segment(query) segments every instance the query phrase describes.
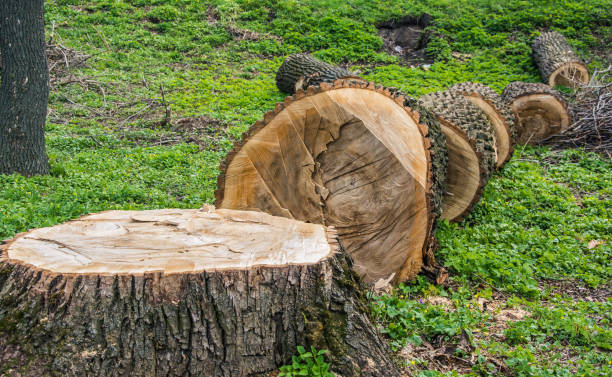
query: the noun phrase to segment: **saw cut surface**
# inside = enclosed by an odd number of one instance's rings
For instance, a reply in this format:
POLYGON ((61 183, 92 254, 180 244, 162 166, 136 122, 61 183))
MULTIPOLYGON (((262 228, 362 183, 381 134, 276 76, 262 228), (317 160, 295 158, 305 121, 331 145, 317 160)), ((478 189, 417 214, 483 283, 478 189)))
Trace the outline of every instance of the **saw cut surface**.
POLYGON ((430 93, 420 98, 421 103, 437 115, 441 124, 441 129, 445 136, 448 152, 448 161, 446 179, 447 191, 442 206, 442 217, 450 221, 458 221, 468 214, 481 197, 483 188, 496 165, 495 139, 493 130, 488 118, 482 110, 462 95, 451 91, 430 93))
POLYGON ((536 144, 541 140, 564 131, 569 127, 572 121, 567 103, 561 94, 546 84, 538 83, 513 82, 507 85, 502 95, 505 101, 509 104, 516 115, 518 120, 518 129, 517 142, 521 144, 536 144))
POLYGON ((509 160, 512 154, 516 136, 515 123, 515 117, 510 108, 494 90, 484 84, 469 82, 464 82, 451 86, 448 91, 459 93, 479 108, 487 117, 494 133, 494 146, 496 158, 496 164, 499 169, 509 160))
POLYGON ((37 229, 21 235, 11 242, 6 250, 8 259, 22 262, 38 268, 60 273, 95 274, 141 274, 146 272, 161 271, 165 273, 177 273, 224 269, 244 269, 259 265, 276 266, 290 264, 313 264, 329 256, 333 251, 325 227, 272 216, 262 213, 205 208, 200 210, 180 209, 171 209, 140 211, 110 211, 92 215, 52 227, 37 229))
POLYGON ((478 155, 473 146, 461 131, 447 122, 442 122, 442 130, 446 137, 449 156, 447 179, 446 183, 448 192, 442 207, 443 218, 450 220, 454 220, 460 218, 465 211, 473 205, 473 198, 477 197, 480 186, 481 175, 480 166, 478 155))
POLYGON ((217 192, 217 207, 243 210, 262 210, 271 214, 335 227, 342 242, 355 261, 355 270, 368 282, 395 274, 401 278, 415 275, 422 267, 422 255, 429 239, 434 217, 431 199, 431 178, 429 154, 416 116, 403 107, 403 98, 395 100, 370 87, 327 87, 316 93, 299 93, 281 108, 265 118, 265 126, 248 136, 240 149, 230 155, 217 192))

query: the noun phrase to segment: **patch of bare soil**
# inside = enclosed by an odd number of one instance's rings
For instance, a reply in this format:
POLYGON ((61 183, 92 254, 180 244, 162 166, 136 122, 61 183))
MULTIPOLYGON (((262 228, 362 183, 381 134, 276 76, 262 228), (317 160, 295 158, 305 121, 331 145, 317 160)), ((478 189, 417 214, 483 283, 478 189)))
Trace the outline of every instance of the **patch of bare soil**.
POLYGON ((431 23, 431 17, 427 12, 418 17, 410 16, 404 17, 398 21, 393 20, 377 25, 379 34, 383 40, 383 49, 389 54, 401 57, 406 65, 417 66, 421 66, 427 64, 432 64, 433 60, 427 57, 425 51, 429 38, 428 33, 424 30, 431 23))
POLYGON ((233 37, 234 40, 239 41, 243 40, 252 41, 256 41, 264 39, 272 39, 277 41, 282 42, 282 38, 272 34, 268 33, 260 33, 246 29, 240 28, 236 26, 232 25, 227 25, 225 29, 227 30, 229 34, 233 37))
MULTIPOLYGON (((556 280, 548 279, 540 281, 539 285, 539 289, 544 291, 547 290, 554 294, 569 297, 577 301, 600 302, 604 302, 611 298, 612 298, 612 282, 596 288, 592 288, 584 285, 582 282, 575 280, 556 280)), ((597 247, 594 243, 590 243, 593 247, 597 247)))

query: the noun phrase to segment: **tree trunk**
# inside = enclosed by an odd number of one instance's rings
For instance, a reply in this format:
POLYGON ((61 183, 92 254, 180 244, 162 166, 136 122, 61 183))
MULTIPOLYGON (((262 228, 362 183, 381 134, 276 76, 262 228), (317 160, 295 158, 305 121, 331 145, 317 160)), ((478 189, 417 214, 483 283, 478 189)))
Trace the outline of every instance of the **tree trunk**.
POLYGON ((427 127, 419 123, 419 115, 404 105, 405 97, 361 80, 337 80, 333 85, 324 83, 288 98, 253 126, 222 164, 216 194, 216 205, 220 208, 266 211, 271 214, 315 223, 335 226, 344 245, 355 261, 355 269, 368 283, 387 278, 394 274, 397 281, 413 278, 432 253, 433 224, 436 218, 432 193, 432 164, 427 127))
POLYGON ((497 168, 502 168, 505 163, 511 158, 516 140, 516 133, 515 118, 514 114, 506 102, 494 91, 489 87, 481 83, 464 82, 452 86, 448 90, 463 96, 482 110, 487 117, 493 129, 495 138, 496 160, 497 168))
POLYGON ((502 94, 503 100, 508 103, 518 120, 517 141, 520 144, 524 144, 535 145, 541 140, 566 130, 572 122, 567 103, 563 98, 561 94, 546 84, 534 83, 512 82, 506 86, 502 94))
POLYGON ((442 217, 450 221, 458 221, 466 216, 482 195, 482 191, 495 167, 495 141, 492 128, 485 114, 476 106, 462 96, 448 92, 434 92, 420 98, 422 105, 428 108, 437 115, 442 127, 442 131, 445 135, 448 152, 448 166, 446 176, 447 191, 442 205, 442 217))
POLYGON ((543 80, 551 86, 560 85, 574 87, 578 83, 589 83, 589 73, 587 67, 576 54, 571 47, 564 36, 557 32, 544 32, 532 42, 532 47, 534 59, 539 68, 543 80))
POLYGON ((49 169, 48 159, 45 150, 44 128, 47 110, 49 90, 49 77, 45 50, 43 8, 44 0, 3 0, 0 4, 0 53, 2 57, 2 67, 0 79, 0 174, 19 173, 28 176, 48 173, 49 169))
POLYGON ((4 245, 0 258, 0 374, 18 372, 25 376, 248 376, 271 371, 288 362, 301 344, 328 349, 333 370, 344 376, 400 376, 390 359, 388 346, 381 341, 368 316, 369 306, 348 257, 338 243, 333 229, 260 213, 213 209, 209 207, 198 210, 113 211, 92 215, 50 228, 38 229, 19 235, 4 245))

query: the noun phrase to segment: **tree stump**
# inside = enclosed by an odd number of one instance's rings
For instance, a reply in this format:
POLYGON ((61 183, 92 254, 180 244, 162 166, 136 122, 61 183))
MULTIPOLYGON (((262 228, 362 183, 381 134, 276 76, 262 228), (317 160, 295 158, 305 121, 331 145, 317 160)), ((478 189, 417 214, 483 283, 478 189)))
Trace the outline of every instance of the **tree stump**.
POLYGON ((540 141, 552 135, 557 134, 567 129, 571 123, 571 116, 568 109, 568 104, 563 98, 560 93, 545 84, 535 83, 512 82, 506 86, 502 94, 502 98, 510 107, 517 117, 517 143, 533 145, 540 141))
POLYGON ((465 82, 451 86, 449 91, 462 95, 471 102, 482 110, 488 118, 494 132, 496 152, 496 162, 497 168, 502 168, 505 163, 511 158, 516 138, 515 116, 511 109, 494 90, 484 84, 469 82, 465 82))
POLYGON ((539 68, 542 77, 545 82, 552 87, 558 85, 574 87, 578 83, 589 83, 589 75, 588 68, 576 54, 571 47, 564 36, 557 32, 544 32, 532 42, 532 47, 534 59, 539 68))
POLYGON ((220 208, 264 211, 271 214, 315 223, 335 226, 344 245, 355 261, 355 270, 369 283, 395 275, 395 282, 413 278, 420 271, 425 259, 433 260, 432 242, 435 213, 432 185, 432 162, 427 127, 419 122, 419 114, 404 106, 405 98, 385 88, 360 80, 338 80, 333 84, 323 83, 286 99, 251 128, 222 164, 216 194, 216 205, 220 208))
POLYGON ((445 136, 448 153, 448 165, 446 175, 446 181, 447 191, 442 206, 442 217, 450 221, 458 221, 464 217, 479 200, 490 175, 494 171, 496 164, 494 135, 490 124, 484 113, 475 105, 460 95, 447 92, 434 92, 420 98, 420 102, 438 116, 441 125, 441 129, 445 136))
POLYGON ((288 362, 300 343, 328 349, 333 369, 344 376, 398 376, 397 368, 390 362, 388 346, 381 341, 367 314, 369 309, 358 279, 350 267, 350 260, 337 242, 334 229, 259 213, 205 208, 198 210, 111 211, 92 215, 53 227, 33 230, 19 235, 2 247, 0 258, 0 373, 17 373, 24 376, 56 375, 71 376, 249 376, 273 370, 288 362))

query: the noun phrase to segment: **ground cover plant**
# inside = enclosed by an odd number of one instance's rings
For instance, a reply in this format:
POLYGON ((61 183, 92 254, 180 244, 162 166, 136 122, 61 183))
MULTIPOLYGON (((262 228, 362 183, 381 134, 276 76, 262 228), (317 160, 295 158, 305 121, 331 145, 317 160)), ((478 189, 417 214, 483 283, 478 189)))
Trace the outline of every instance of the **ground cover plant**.
MULTIPOLYGON (((469 80, 485 83, 500 92, 511 80, 541 81, 528 44, 541 30, 558 30, 594 68, 606 66, 612 37, 611 0, 567 1, 430 0, 366 1, 313 0, 303 1, 248 0, 47 0, 44 19, 50 48, 51 92, 46 135, 52 173, 44 177, 0 176, 0 240, 28 229, 56 224, 92 212, 110 209, 193 208, 212 202, 219 162, 236 138, 285 96, 276 89, 274 75, 286 54, 308 50, 321 59, 357 70, 363 77, 417 96, 469 80), (376 24, 425 12, 432 16, 426 52, 433 64, 420 67, 405 66, 400 58, 384 53, 376 24)), ((453 274, 447 287, 434 287, 424 280, 372 296, 374 314, 407 370, 424 376, 453 375, 603 376, 612 374, 610 351, 611 206, 612 168, 609 159, 577 150, 558 152, 540 148, 518 148, 509 164, 488 183, 484 198, 470 216, 458 225, 441 222, 437 233, 441 246, 438 257, 453 274)))

